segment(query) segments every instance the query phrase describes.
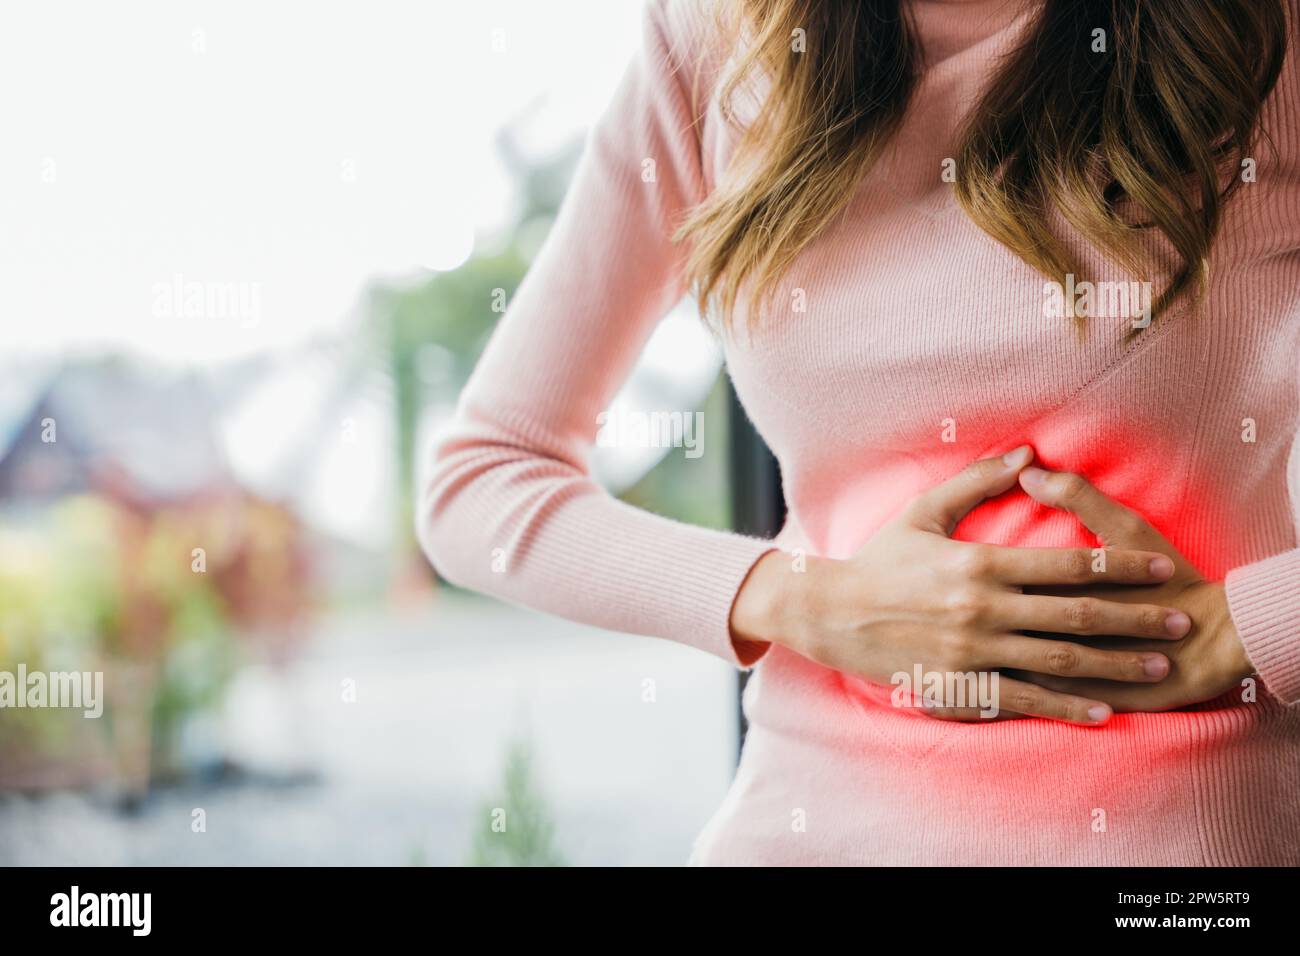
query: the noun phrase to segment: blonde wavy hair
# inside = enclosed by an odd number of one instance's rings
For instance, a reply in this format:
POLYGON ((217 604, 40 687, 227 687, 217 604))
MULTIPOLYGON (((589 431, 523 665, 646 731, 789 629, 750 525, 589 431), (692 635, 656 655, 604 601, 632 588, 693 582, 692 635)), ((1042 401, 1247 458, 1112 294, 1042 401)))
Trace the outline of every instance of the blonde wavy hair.
MULTIPOLYGON (((1225 200, 1240 181, 1237 169, 1250 150, 1263 102, 1277 80, 1287 48, 1287 23, 1282 0, 1044 0, 1022 42, 998 67, 964 129, 956 161, 955 199, 975 224, 1045 276, 1059 280, 1080 271, 1065 244, 1049 227, 1048 213, 1055 210, 1081 235, 1136 275, 1151 266, 1142 237, 1155 229, 1167 239, 1178 260, 1151 307, 1157 316, 1184 292, 1199 297, 1208 278, 1208 256, 1225 200), (1106 31, 1107 52, 1093 52, 1091 41, 1097 28, 1106 31), (1137 214, 1120 215, 1121 202, 1137 214)), ((684 219, 675 237, 688 245, 687 272, 701 305, 729 323, 740 296, 760 305, 797 256, 845 209, 857 185, 902 123, 916 83, 920 45, 903 0, 731 0, 717 6, 717 25, 741 50, 719 87, 724 116, 737 123, 732 103, 739 89, 761 72, 768 80, 763 108, 742 130, 730 175, 684 219), (792 40, 799 29, 806 40, 803 51, 792 40)))

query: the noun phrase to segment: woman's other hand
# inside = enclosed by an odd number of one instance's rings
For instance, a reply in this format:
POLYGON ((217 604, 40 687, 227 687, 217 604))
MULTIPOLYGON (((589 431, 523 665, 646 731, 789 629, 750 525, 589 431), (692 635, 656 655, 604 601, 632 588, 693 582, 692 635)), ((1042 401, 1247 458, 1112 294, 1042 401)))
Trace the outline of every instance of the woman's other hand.
MULTIPOLYGON (((957 674, 1014 670, 1050 677, 1092 678, 1105 687, 1156 684, 1170 672, 1169 651, 1192 626, 1186 611, 1160 602, 1025 594, 1023 588, 1097 585, 1149 590, 1175 575, 1175 563, 1156 549, 1139 548, 1108 552, 1102 569, 1091 549, 1012 548, 956 541, 949 537, 960 519, 981 502, 1011 489, 1034 455, 1025 445, 1001 457, 975 462, 954 478, 920 495, 849 560, 808 558, 802 572, 785 552, 773 551, 759 560, 738 594, 730 621, 737 642, 776 642, 826 666, 887 685, 898 672, 910 674, 918 664, 926 673, 957 674), (1076 641, 1027 636, 1025 630, 1083 637, 1122 635, 1149 641, 1136 649, 1096 648, 1076 641)), ((1004 676, 998 681, 1000 709, 1084 725, 1103 724, 1112 713, 1104 698, 1004 676)), ((977 716, 977 707, 934 713, 960 719, 977 716)))
POLYGON ((1179 608, 1194 622, 1190 633, 1176 644, 1144 643, 1107 639, 1090 643, 1099 648, 1123 647, 1129 650, 1163 652, 1173 664, 1169 676, 1157 684, 1139 687, 1115 681, 1026 674, 1025 679, 1059 692, 1096 699, 1119 711, 1161 711, 1210 700, 1239 685, 1253 670, 1231 619, 1222 584, 1207 582, 1182 554, 1141 515, 1111 499, 1080 476, 1028 467, 1019 474, 1020 484, 1029 495, 1044 504, 1072 513, 1109 548, 1146 550, 1165 554, 1174 562, 1174 574, 1158 586, 1118 588, 1098 583, 1071 592, 1072 596, 1107 602, 1134 602, 1179 608))

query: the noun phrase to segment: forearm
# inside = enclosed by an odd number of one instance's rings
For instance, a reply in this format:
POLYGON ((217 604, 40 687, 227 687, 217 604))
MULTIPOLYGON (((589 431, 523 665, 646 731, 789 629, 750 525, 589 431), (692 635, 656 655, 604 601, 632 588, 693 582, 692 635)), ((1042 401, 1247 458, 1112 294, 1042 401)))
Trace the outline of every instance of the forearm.
POLYGON ((700 648, 737 664, 749 663, 734 654, 727 619, 741 581, 770 543, 753 538, 688 525, 648 513, 613 498, 585 475, 542 457, 521 461, 518 452, 473 443, 459 452, 442 457, 422 502, 419 523, 420 540, 435 568, 452 582, 503 599, 606 629, 666 638, 700 648))

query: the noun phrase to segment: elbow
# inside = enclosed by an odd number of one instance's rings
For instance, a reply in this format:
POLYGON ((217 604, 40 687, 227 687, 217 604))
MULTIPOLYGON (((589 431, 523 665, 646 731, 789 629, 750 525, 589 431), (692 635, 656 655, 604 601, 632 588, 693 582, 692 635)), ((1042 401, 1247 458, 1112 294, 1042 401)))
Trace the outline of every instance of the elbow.
POLYGON ((455 465, 445 451, 435 448, 426 474, 421 476, 414 517, 416 539, 424 556, 441 579, 457 587, 476 590, 475 576, 472 572, 473 557, 478 548, 473 530, 474 523, 461 518, 466 505, 462 493, 454 491, 464 485, 464 477, 457 477, 455 465))
POLYGON ((455 572, 447 567, 448 563, 444 556, 448 550, 445 537, 436 531, 434 515, 430 506, 430 497, 426 486, 421 493, 416 503, 414 518, 416 539, 425 558, 439 577, 453 584, 458 584, 454 579, 455 572))
POLYGON ((475 550, 474 542, 452 530, 453 516, 448 514, 449 506, 438 501, 433 492, 435 486, 427 483, 416 505, 415 524, 416 538, 423 554, 441 580, 460 588, 477 589, 471 569, 470 552, 475 550))
POLYGON ((421 490, 416 508, 416 537, 427 560, 442 579, 455 586, 509 599, 520 586, 515 566, 519 542, 534 538, 540 527, 568 497, 595 489, 582 469, 547 445, 523 441, 503 433, 464 428, 453 431, 434 447, 418 486, 421 490))

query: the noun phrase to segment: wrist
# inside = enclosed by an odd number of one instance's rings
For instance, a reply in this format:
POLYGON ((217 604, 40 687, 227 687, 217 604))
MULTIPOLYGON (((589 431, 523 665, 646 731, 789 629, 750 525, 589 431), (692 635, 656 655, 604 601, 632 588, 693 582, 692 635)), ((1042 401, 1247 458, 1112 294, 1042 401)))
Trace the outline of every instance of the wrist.
POLYGON ((1215 643, 1218 648, 1219 671, 1225 682, 1237 683, 1254 673, 1254 669, 1232 618, 1224 586, 1220 584, 1210 584, 1204 589, 1209 597, 1200 613, 1203 619, 1207 620, 1217 638, 1215 643))
POLYGON ((1227 666, 1234 682, 1239 682, 1255 673, 1255 669, 1247 654, 1246 649, 1230 613, 1222 585, 1217 585, 1217 592, 1221 600, 1222 617, 1220 624, 1223 631, 1222 642, 1226 649, 1228 660, 1227 666))
POLYGON ((741 652, 747 646, 758 647, 772 643, 802 653, 815 621, 816 596, 828 565, 836 563, 827 559, 797 555, 774 549, 760 557, 741 586, 733 605, 730 622, 733 640, 741 652))

